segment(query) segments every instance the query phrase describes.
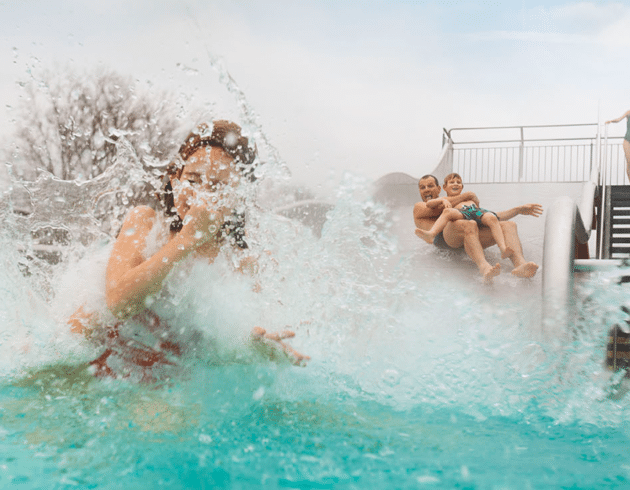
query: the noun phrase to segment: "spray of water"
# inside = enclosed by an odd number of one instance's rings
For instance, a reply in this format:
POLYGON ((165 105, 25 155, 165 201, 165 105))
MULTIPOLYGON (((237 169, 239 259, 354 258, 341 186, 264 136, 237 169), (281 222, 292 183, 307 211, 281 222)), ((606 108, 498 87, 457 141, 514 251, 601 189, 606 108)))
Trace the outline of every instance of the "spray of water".
MULTIPOLYGON (((258 266, 253 276, 234 272, 241 257, 227 249, 213 264, 185 263, 166 280, 164 297, 152 306, 184 340, 196 345, 186 363, 188 382, 208 382, 194 366, 217 366, 233 362, 245 362, 249 332, 255 324, 273 330, 289 327, 297 333, 292 345, 313 357, 307 369, 269 367, 269 371, 252 371, 252 379, 233 380, 227 370, 223 381, 242 385, 245 401, 258 401, 269 394, 289 400, 319 398, 366 399, 397 408, 454 406, 480 419, 496 414, 517 417, 539 417, 541 411, 560 422, 614 423, 627 415, 626 402, 611 401, 602 361, 606 328, 624 320, 617 305, 624 301, 622 287, 602 287, 599 279, 586 280, 581 286, 582 301, 570 341, 560 347, 539 337, 534 312, 541 308, 537 290, 519 285, 521 297, 492 295, 477 282, 462 283, 461 277, 442 271, 438 264, 462 259, 437 256, 408 257, 399 251, 389 210, 371 198, 369 182, 348 173, 338 185, 323 226, 317 233, 303 222, 274 213, 274 206, 287 200, 276 191, 286 179, 286 167, 275 148, 268 141, 244 95, 220 61, 209 55, 210 61, 238 105, 252 139, 267 155, 256 184, 244 184, 237 190, 248 211, 248 251, 258 266), (437 261, 438 267, 422 267, 427 261, 437 261)), ((102 175, 85 183, 63 182, 47 175, 32 183, 14 182, 2 199, 2 218, 6 224, 0 235, 4 252, 0 270, 1 299, 0 376, 9 380, 21 377, 28 369, 49 364, 82 362, 98 351, 69 332, 65 319, 81 304, 104 312, 104 270, 112 240, 130 206, 150 197, 160 182, 151 169, 141 165, 120 137, 118 160, 102 175)))

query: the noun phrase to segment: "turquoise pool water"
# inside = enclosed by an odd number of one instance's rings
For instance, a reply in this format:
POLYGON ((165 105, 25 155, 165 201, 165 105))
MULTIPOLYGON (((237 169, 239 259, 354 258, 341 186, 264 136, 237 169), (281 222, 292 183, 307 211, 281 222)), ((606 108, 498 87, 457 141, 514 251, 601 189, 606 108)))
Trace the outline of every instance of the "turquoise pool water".
POLYGON ((539 331, 540 278, 524 282, 503 273, 491 287, 484 287, 466 261, 421 247, 412 254, 401 254, 388 227, 388 213, 374 206, 355 183, 344 183, 319 239, 303 226, 261 209, 252 215, 251 247, 270 251, 261 258, 260 293, 253 292, 251 278, 230 274, 228 258, 171 279, 182 293, 171 312, 180 324, 200 331, 203 339, 195 355, 183 358, 175 368, 157 374, 155 383, 93 378, 83 366, 94 352, 65 331, 63 318, 98 281, 108 243, 73 247, 60 265, 28 262, 28 274, 23 271, 25 240, 16 217, 4 215, 11 225, 3 235, 4 258, 0 270, 2 336, 0 340, 0 487, 37 489, 88 488, 314 488, 454 488, 487 489, 573 488, 624 488, 630 481, 628 422, 630 403, 604 370, 602 361, 609 325, 624 320, 618 306, 625 301, 624 286, 615 283, 615 273, 579 281, 579 305, 571 331, 562 339, 545 338, 539 331), (244 363, 214 355, 213 350, 246 348, 246 333, 253 323, 276 329, 290 324, 297 334, 291 344, 313 357, 306 368, 268 362, 244 363))
MULTIPOLYGON (((19 488, 484 488, 622 488, 628 481, 627 447, 628 439, 624 422, 585 422, 576 417, 562 421, 549 415, 549 409, 534 399, 516 414, 500 415, 487 407, 445 403, 419 403, 403 410, 374 400, 366 393, 330 393, 326 396, 267 394, 257 401, 250 394, 262 376, 270 381, 276 373, 266 368, 234 366, 214 369, 197 368, 193 377, 180 380, 173 386, 117 387, 90 381, 82 388, 55 387, 52 383, 34 387, 2 386, 1 475, 3 486, 14 485, 19 488)), ((600 408, 606 411, 608 403, 600 401, 600 408)))
MULTIPOLYGON (((172 390, 135 393, 136 401, 98 386, 79 396, 47 399, 26 389, 3 389, 2 482, 24 488, 470 488, 622 488, 628 481, 627 448, 628 438, 622 427, 596 425, 574 422, 559 424, 534 404, 521 416, 472 416, 460 407, 418 406, 403 411, 371 401, 339 396, 323 399, 277 400, 243 403, 233 410, 234 396, 222 389, 222 401, 216 392, 187 391, 186 404, 174 403, 172 390)), ((236 377, 255 375, 255 370, 223 369, 221 374, 236 377)))

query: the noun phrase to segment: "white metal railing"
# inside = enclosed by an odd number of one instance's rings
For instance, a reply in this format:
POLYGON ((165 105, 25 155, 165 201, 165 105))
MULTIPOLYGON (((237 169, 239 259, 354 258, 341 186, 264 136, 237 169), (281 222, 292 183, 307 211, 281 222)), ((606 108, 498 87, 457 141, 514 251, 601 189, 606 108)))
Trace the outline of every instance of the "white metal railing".
MULTIPOLYGON (((583 182, 588 180, 598 156, 599 126, 596 122, 583 124, 551 125, 444 129, 443 148, 451 153, 441 156, 450 163, 450 171, 459 173, 466 183, 567 182, 583 182), (555 137, 549 137, 549 133, 555 133, 555 137)), ((626 184, 625 160, 620 138, 608 138, 608 143, 603 150, 606 154, 603 159, 609 163, 607 184, 626 184)))
POLYGON ((609 185, 624 185, 629 183, 626 173, 626 162, 622 142, 623 138, 612 138, 608 137, 608 142, 603 146, 602 150, 605 154, 603 159, 605 163, 606 173, 605 179, 602 179, 602 183, 609 185), (610 140, 622 140, 618 142, 616 141, 611 142, 610 140))

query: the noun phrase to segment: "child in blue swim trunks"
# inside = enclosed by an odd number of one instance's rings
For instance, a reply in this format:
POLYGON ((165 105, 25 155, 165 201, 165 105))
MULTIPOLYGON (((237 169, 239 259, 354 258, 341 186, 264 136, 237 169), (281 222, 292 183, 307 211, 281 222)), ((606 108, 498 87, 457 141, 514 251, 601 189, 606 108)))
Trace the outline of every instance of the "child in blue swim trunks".
MULTIPOLYGON (((472 220, 489 228, 493 237, 501 252, 501 258, 509 258, 515 253, 510 247, 506 246, 505 239, 496 213, 479 207, 479 203, 471 200, 459 203, 456 207, 445 208, 430 230, 416 229, 416 234, 428 243, 433 243, 436 238, 444 229, 449 222, 464 219, 472 220)), ((447 199, 459 196, 462 192, 464 187, 461 176, 456 173, 451 173, 445 177, 443 187, 447 194, 447 199)))

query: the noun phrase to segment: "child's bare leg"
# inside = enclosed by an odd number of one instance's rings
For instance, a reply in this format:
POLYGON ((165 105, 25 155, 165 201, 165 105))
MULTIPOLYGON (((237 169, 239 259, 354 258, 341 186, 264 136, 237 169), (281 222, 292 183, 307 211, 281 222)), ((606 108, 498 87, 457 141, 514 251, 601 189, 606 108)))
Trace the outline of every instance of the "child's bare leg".
POLYGON ((424 230, 420 228, 416 228, 415 230, 415 234, 420 238, 427 242, 427 243, 432 244, 434 241, 436 234, 433 234, 431 230, 424 230))
POLYGON ((501 226, 497 217, 493 213, 487 212, 483 214, 481 219, 482 223, 489 227, 493 238, 501 252, 501 258, 503 259, 514 256, 514 251, 511 247, 507 246, 501 226))
POLYGON ((463 216, 461 212, 454 208, 445 208, 441 214, 433 225, 430 230, 424 230, 416 227, 415 234, 420 238, 431 244, 439 233, 444 230, 444 229, 449 222, 463 219, 463 216))

